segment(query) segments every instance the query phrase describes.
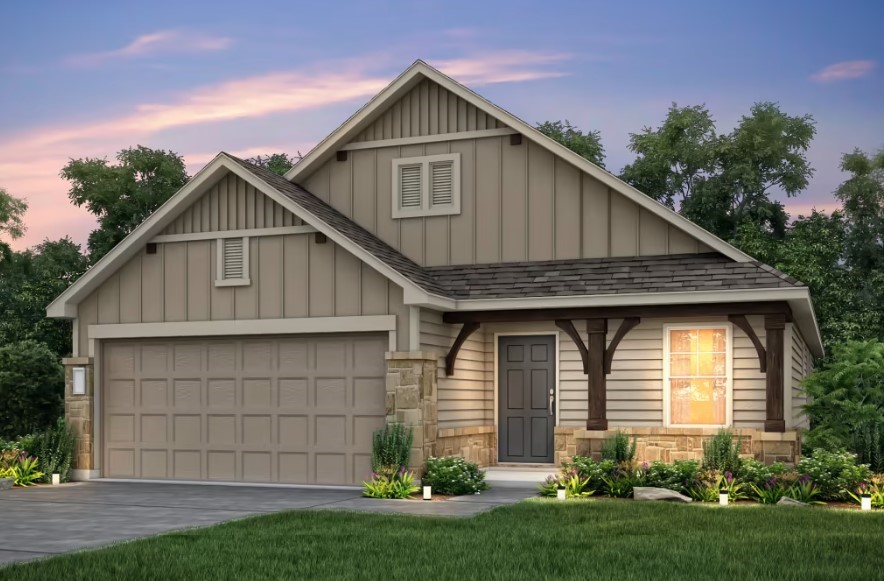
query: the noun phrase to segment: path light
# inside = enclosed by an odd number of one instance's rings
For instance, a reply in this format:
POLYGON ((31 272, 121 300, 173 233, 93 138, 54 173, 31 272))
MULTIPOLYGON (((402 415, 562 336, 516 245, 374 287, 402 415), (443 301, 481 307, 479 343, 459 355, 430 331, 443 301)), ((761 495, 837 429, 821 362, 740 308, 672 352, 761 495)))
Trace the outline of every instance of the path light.
POLYGON ((54 485, 59 485, 60 483, 60 474, 58 473, 53 473, 51 476, 51 484, 54 485))
POLYGON ((432 489, 431 485, 427 484, 423 484, 423 500, 427 500, 427 501, 432 499, 432 489))
POLYGON ((871 493, 863 493, 861 496, 861 511, 870 511, 872 507, 871 504, 871 493))
POLYGON ((720 506, 728 506, 729 500, 728 490, 726 489, 721 489, 719 495, 719 502, 720 506))
POLYGON ((557 500, 563 501, 566 500, 566 490, 564 485, 560 483, 557 488, 557 500))

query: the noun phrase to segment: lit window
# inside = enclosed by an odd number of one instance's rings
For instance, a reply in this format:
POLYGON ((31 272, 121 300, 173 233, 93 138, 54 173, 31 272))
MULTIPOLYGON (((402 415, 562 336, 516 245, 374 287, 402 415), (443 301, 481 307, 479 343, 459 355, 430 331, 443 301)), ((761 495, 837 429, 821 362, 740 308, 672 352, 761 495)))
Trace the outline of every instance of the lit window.
POLYGON ((730 380, 730 328, 726 326, 704 327, 671 326, 666 328, 666 341, 667 375, 664 379, 667 402, 667 424, 672 425, 697 426, 727 426, 730 422, 729 384, 730 380))

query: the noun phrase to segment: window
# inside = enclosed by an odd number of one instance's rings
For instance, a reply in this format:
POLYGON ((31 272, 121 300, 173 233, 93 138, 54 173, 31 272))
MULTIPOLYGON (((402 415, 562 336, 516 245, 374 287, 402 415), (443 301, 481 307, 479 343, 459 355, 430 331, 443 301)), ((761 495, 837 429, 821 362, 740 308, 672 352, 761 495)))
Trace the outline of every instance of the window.
POLYGON ((403 218, 421 216, 460 214, 460 154, 444 154, 393 160, 393 218, 403 218))
POLYGON ((731 384, 732 378, 731 329, 727 324, 714 325, 664 326, 664 381, 664 424, 674 426, 728 426, 731 422, 731 384))
POLYGON ((245 286, 250 284, 249 273, 249 239, 245 236, 235 238, 222 238, 217 240, 216 252, 217 256, 217 273, 215 286, 245 286))

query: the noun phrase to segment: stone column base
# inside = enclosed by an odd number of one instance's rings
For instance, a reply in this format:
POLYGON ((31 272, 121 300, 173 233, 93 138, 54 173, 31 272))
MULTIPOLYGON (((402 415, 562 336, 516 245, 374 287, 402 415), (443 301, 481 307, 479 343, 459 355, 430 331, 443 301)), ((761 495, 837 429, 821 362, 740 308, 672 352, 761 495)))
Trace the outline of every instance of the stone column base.
POLYGON ((76 443, 76 448, 72 464, 73 473, 78 474, 88 471, 93 471, 96 465, 94 458, 94 386, 93 359, 89 357, 70 357, 62 360, 65 370, 65 420, 75 435, 76 443), (79 367, 86 368, 86 393, 82 395, 73 395, 73 369, 79 367))
POLYGON ((460 456, 471 462, 476 463, 482 468, 497 465, 497 432, 494 426, 478 426, 472 427, 439 429, 434 452, 436 456, 460 456))
POLYGON ((387 366, 386 385, 386 424, 400 423, 413 427, 414 439, 411 455, 411 469, 420 474, 423 470, 425 459, 433 455, 437 436, 437 354, 422 352, 391 352, 386 355, 387 366))
MULTIPOLYGON (((619 428, 623 432, 636 439, 636 461, 641 462, 688 460, 703 460, 703 443, 719 433, 717 428, 661 428, 619 428)), ((795 465, 800 457, 800 431, 766 432, 756 429, 736 429, 733 434, 742 436, 742 456, 754 458, 765 463, 782 462, 795 465)), ((614 436, 617 428, 601 431, 595 431, 582 428, 556 427, 555 432, 555 463, 560 464, 571 459, 575 455, 587 455, 599 459, 604 441, 614 436)))

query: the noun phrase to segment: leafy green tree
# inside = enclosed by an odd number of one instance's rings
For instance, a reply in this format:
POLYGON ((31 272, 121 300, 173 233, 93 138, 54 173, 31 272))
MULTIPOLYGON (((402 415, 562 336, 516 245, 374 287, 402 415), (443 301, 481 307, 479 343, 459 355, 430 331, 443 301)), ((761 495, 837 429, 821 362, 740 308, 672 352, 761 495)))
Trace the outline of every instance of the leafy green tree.
POLYGON ((71 321, 45 318, 45 308, 53 300, 86 270, 88 263, 79 246, 67 237, 57 241, 45 241, 31 249, 11 254, 10 259, 4 262, 0 268, 0 344, 32 339, 44 343, 60 358, 71 354, 71 321))
POLYGON ((600 131, 594 130, 583 132, 568 121, 563 121, 547 121, 537 125, 537 129, 546 136, 558 142, 598 166, 604 168, 605 153, 601 141, 600 131))
POLYGON ((270 171, 279 175, 283 175, 289 171, 302 157, 299 151, 297 156, 290 156, 285 153, 276 153, 264 156, 259 155, 245 160, 254 165, 268 169, 270 171))
POLYGON ((873 155, 869 155, 857 149, 851 153, 843 155, 840 168, 851 175, 835 191, 836 198, 840 201, 847 220, 846 261, 853 267, 865 273, 884 270, 884 149, 873 155))
POLYGON ((31 340, 27 340, 0 346, 0 399, 3 403, 0 407, 0 438, 9 439, 38 431, 54 424, 63 411, 64 371, 56 355, 44 344, 31 340))
POLYGON ((95 263, 184 185, 188 179, 183 158, 172 151, 156 150, 140 146, 119 151, 116 164, 109 164, 106 159, 89 158, 72 160, 63 168, 60 176, 71 183, 68 196, 77 207, 82 206, 98 218, 99 227, 90 234, 88 241, 90 263, 95 263))
MULTIPOLYGON (((25 232, 24 216, 28 207, 27 202, 11 195, 4 189, 0 187, 0 235, 4 234, 9 238, 14 240, 20 238, 25 232)), ((0 241, 0 257, 7 259, 12 251, 6 242, 0 241)))

